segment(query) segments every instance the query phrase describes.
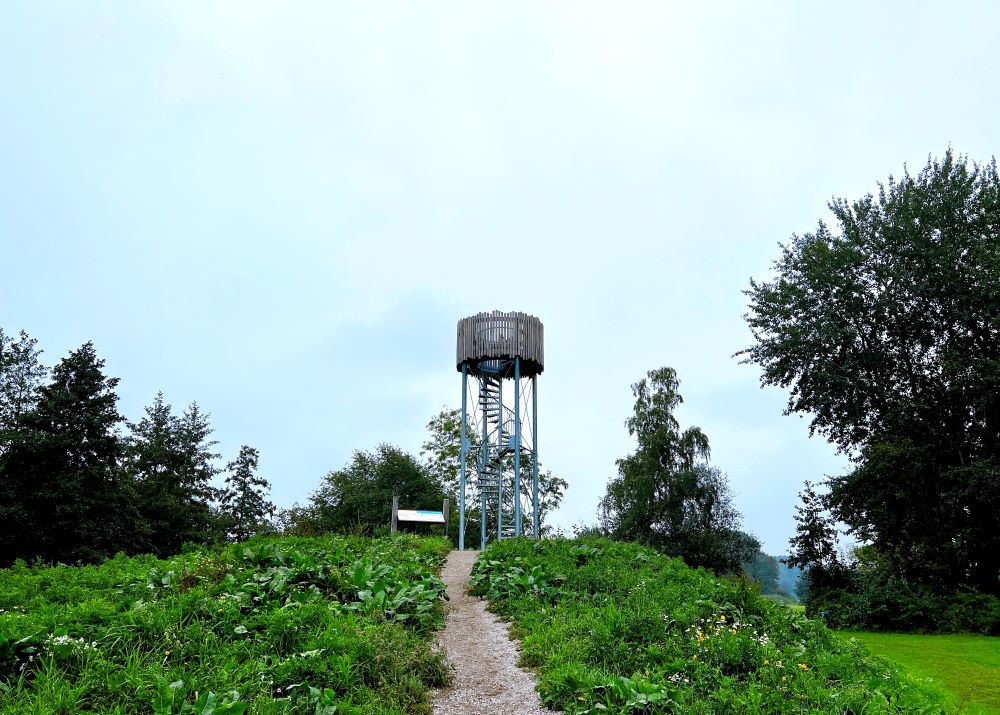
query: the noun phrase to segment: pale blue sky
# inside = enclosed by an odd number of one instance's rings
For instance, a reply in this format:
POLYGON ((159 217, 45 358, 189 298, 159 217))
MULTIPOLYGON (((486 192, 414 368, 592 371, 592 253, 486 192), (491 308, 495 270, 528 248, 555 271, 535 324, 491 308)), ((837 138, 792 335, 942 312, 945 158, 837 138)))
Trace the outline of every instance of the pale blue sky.
POLYGON ((814 228, 831 196, 858 197, 886 177, 948 148, 985 161, 997 151, 1000 4, 995 2, 683 3, 342 3, 70 2, 7 2, 0 11, 0 326, 37 336, 50 364, 89 339, 120 382, 121 411, 134 420, 159 389, 178 408, 195 399, 210 413, 227 460, 244 441, 262 450, 261 467, 280 506, 305 499, 326 471, 344 466, 353 450, 389 441, 417 453, 429 418, 442 406, 460 402, 460 379, 453 366, 456 320, 485 309, 522 310, 540 317, 546 326, 546 371, 539 380, 539 441, 543 462, 571 484, 556 524, 591 522, 615 460, 632 448, 623 424, 632 406, 629 384, 663 364, 678 370, 685 399, 681 423, 701 425, 712 442, 714 462, 728 474, 746 523, 772 554, 785 552, 801 481, 844 469, 844 461, 798 417, 783 417, 784 392, 758 389, 758 371, 730 357, 751 340, 742 316, 749 276, 765 277, 781 240, 814 228))

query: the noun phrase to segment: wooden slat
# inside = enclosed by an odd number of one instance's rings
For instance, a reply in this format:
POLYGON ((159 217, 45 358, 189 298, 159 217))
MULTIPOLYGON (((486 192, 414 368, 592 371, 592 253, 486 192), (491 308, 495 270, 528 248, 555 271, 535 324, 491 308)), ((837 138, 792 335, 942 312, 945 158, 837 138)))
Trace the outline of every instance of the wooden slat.
POLYGON ((457 367, 460 371, 463 362, 468 362, 472 366, 483 360, 501 360, 519 357, 522 362, 522 374, 528 376, 541 373, 544 365, 543 352, 543 325, 537 318, 520 312, 506 312, 494 310, 488 313, 482 313, 458 320, 456 346, 457 367))

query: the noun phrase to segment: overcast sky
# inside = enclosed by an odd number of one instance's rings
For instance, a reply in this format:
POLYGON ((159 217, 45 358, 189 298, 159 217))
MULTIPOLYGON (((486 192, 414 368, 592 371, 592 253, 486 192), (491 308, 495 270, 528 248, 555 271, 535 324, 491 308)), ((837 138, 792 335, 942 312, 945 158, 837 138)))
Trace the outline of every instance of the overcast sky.
POLYGON ((545 324, 545 372, 539 379, 539 448, 544 465, 570 482, 556 525, 591 523, 616 459, 633 449, 624 426, 633 404, 630 386, 652 368, 672 366, 681 379, 681 426, 699 425, 711 439, 713 462, 728 474, 746 526, 774 554, 786 552, 801 482, 844 470, 847 463, 821 438, 808 438, 808 420, 782 416, 786 393, 759 389, 759 371, 731 356, 752 341, 742 317, 749 277, 766 278, 781 241, 815 228, 832 196, 858 198, 907 164, 915 170, 948 147, 986 161, 997 151, 1000 4, 995 2, 681 3, 579 2, 259 3, 7 2, 0 13, 0 324, 9 334, 23 328, 39 340, 49 366, 89 339, 119 379, 120 411, 134 421, 159 390, 178 410, 194 399, 210 414, 226 460, 245 442, 261 450, 261 470, 281 507, 305 500, 325 473, 385 440, 417 453, 432 415, 462 398, 454 356, 456 320, 483 310, 522 310, 545 324))

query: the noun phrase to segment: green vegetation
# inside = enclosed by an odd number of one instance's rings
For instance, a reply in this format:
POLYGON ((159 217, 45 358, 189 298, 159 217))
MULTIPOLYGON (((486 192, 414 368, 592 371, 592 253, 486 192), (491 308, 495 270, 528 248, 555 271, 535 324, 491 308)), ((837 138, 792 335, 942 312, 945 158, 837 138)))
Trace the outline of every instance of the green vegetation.
POLYGON ((428 687, 443 685, 447 675, 444 658, 431 647, 432 629, 440 625, 443 584, 435 574, 451 546, 446 540, 401 536, 374 540, 352 537, 259 539, 218 550, 193 550, 169 560, 120 555, 97 566, 27 567, 22 561, 0 573, 0 714, 152 713, 156 715, 270 713, 428 713, 428 687))
MULTIPOLYGON (((459 409, 444 408, 427 423, 428 435, 421 448, 420 456, 427 471, 439 480, 453 504, 457 505, 459 500, 461 453, 461 413, 459 409)), ((469 445, 468 466, 471 470, 467 480, 466 515, 466 544, 479 544, 481 539, 481 495, 478 483, 473 474, 476 461, 475 457, 481 445, 481 434, 467 424, 467 438, 469 445)), ((548 535, 547 516, 559 506, 568 485, 567 481, 555 475, 538 462, 538 495, 540 530, 543 535, 548 535)), ((513 469, 514 455, 510 453, 502 456, 505 494, 512 494, 514 490, 513 469)), ((453 536, 453 541, 457 546, 459 514, 457 508, 452 508, 448 533, 453 536)), ((531 501, 530 480, 524 480, 521 485, 522 499, 527 503, 531 501)), ((487 519, 492 521, 496 516, 487 514, 487 519)))
POLYGON ((634 413, 625 423, 630 435, 636 437, 637 447, 633 453, 617 461, 618 475, 609 480, 606 493, 599 506, 599 515, 603 532, 616 539, 637 541, 655 547, 672 556, 680 556, 689 564, 709 568, 720 573, 739 573, 742 564, 751 561, 759 552, 760 542, 740 529, 741 514, 735 509, 725 474, 707 463, 710 452, 708 437, 696 426, 682 431, 674 413, 683 402, 676 373, 672 368, 664 367, 648 372, 646 377, 631 386, 635 398, 634 413))
MULTIPOLYGON (((941 595, 970 590, 1000 596, 1000 378, 1000 174, 995 160, 979 165, 948 150, 941 159, 930 160, 916 175, 905 171, 858 200, 835 199, 829 204, 834 220, 787 242, 769 280, 750 282, 748 320, 756 343, 740 354, 763 370, 762 384, 789 389, 788 412, 809 415, 812 427, 854 458, 853 471, 826 479, 829 490, 812 506, 823 507, 874 553, 868 563, 892 577, 928 587, 941 595)), ((810 588, 853 588, 838 578, 838 564, 818 549, 819 562, 809 563, 811 549, 794 551, 792 563, 810 569, 810 588)))
POLYGON ((152 553, 164 558, 178 553, 184 543, 216 544, 228 540, 242 540, 262 530, 274 507, 267 498, 269 483, 256 473, 258 451, 245 445, 226 469, 229 473, 224 489, 212 485, 219 472, 209 418, 194 402, 178 416, 159 393, 138 422, 129 422, 125 435, 120 427, 127 420, 117 411, 117 378, 105 376, 104 364, 89 341, 63 359, 50 371, 41 364, 35 340, 22 331, 16 340, 0 330, 0 565, 10 565, 15 559, 95 563, 116 553, 152 553))
POLYGON ((546 704, 580 714, 645 712, 724 713, 766 712, 839 713, 946 712, 946 695, 934 686, 910 677, 858 644, 839 639, 822 624, 760 596, 750 581, 716 577, 636 544, 587 539, 542 541, 510 540, 490 546, 474 569, 473 592, 490 597, 491 609, 514 622, 514 634, 522 640, 522 663, 540 671, 539 691, 546 704))
POLYGON ((310 499, 310 504, 304 507, 294 507, 283 515, 286 531, 299 534, 313 534, 346 531, 369 534, 385 533, 390 524, 392 496, 399 496, 402 508, 440 509, 445 494, 440 482, 411 455, 391 444, 382 444, 374 452, 355 451, 350 462, 345 468, 328 473, 310 499))
POLYGON ((1000 598, 986 594, 962 590, 942 593, 927 586, 894 576, 885 568, 874 569, 856 567, 844 570, 837 585, 830 588, 815 588, 809 585, 808 614, 815 616, 825 611, 829 626, 840 629, 872 631, 934 633, 964 633, 995 636, 1000 635, 1000 598))
POLYGON ((854 632, 842 634, 847 638, 855 638, 876 654, 891 659, 914 674, 932 678, 948 690, 967 713, 1000 713, 1000 638, 962 635, 934 636, 854 632))

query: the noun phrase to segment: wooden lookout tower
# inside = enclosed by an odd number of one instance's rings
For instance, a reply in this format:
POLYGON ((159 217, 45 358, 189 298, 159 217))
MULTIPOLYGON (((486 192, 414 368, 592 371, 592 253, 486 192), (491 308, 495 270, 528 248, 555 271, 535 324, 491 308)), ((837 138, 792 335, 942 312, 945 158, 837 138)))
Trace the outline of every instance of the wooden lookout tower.
POLYGON ((457 369, 462 375, 461 446, 459 509, 459 549, 464 548, 466 499, 477 500, 480 506, 481 548, 492 537, 498 540, 527 533, 537 538, 540 534, 538 498, 537 403, 537 376, 544 370, 543 326, 539 319, 524 313, 494 311, 460 319, 457 331, 457 369), (529 527, 524 526, 525 514, 530 514, 529 527))

